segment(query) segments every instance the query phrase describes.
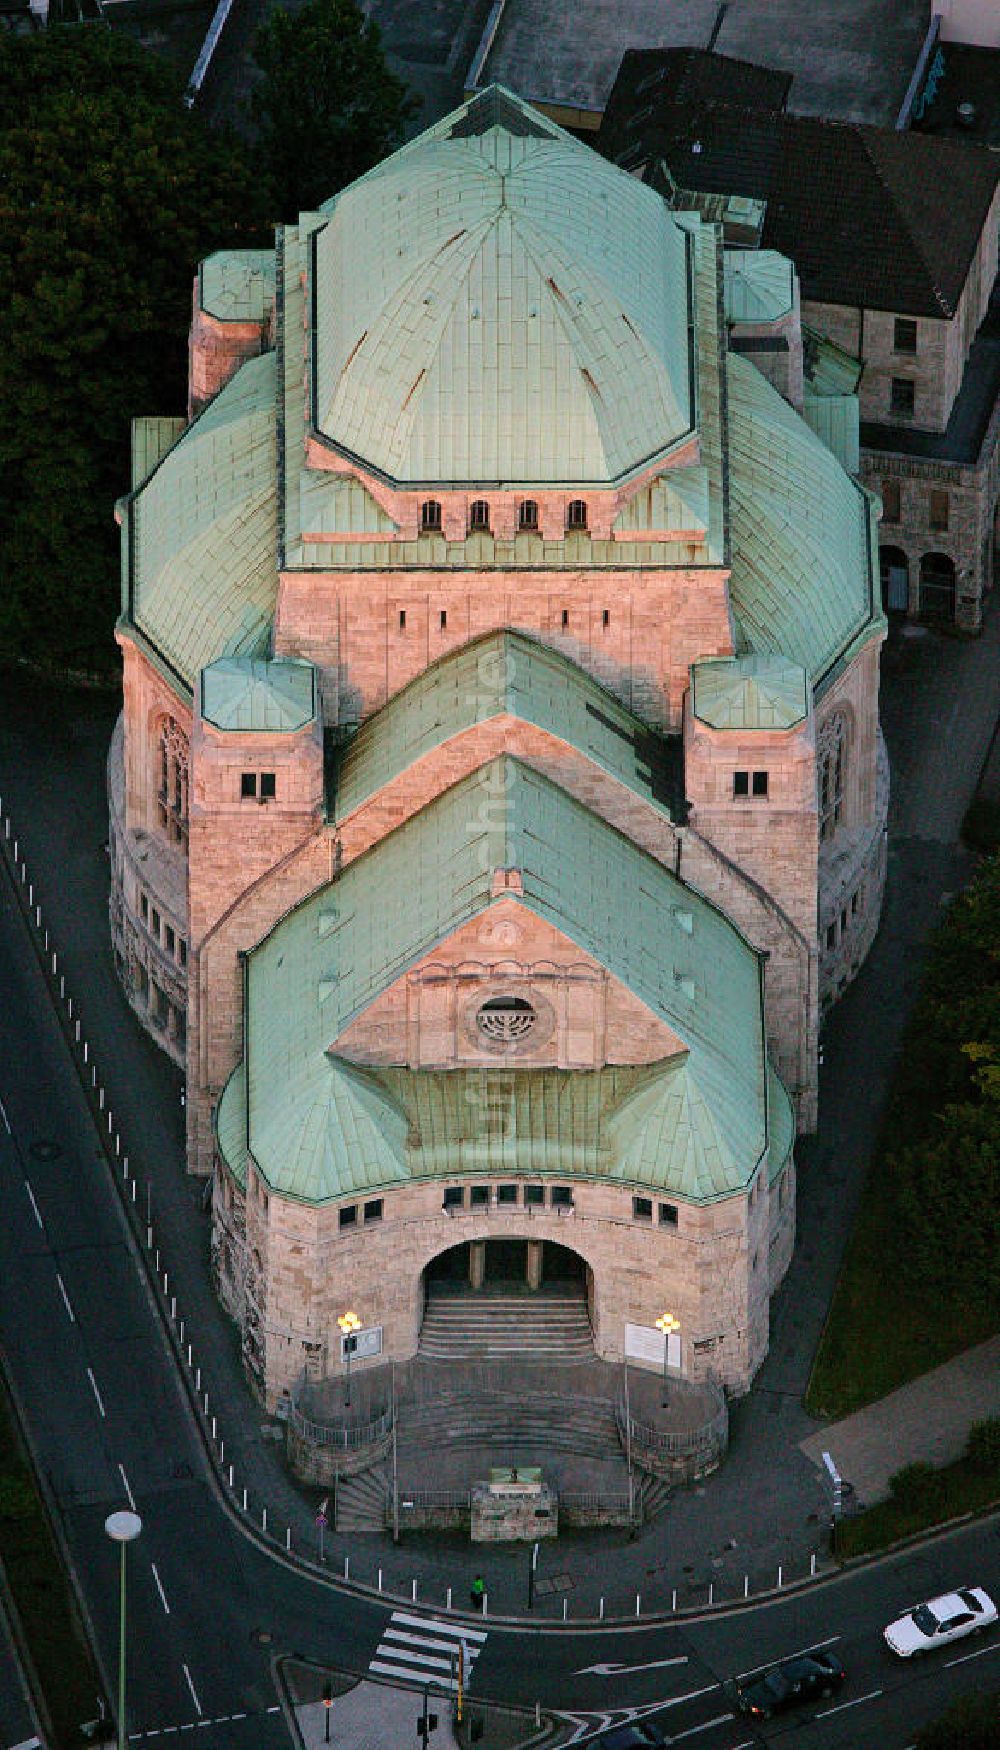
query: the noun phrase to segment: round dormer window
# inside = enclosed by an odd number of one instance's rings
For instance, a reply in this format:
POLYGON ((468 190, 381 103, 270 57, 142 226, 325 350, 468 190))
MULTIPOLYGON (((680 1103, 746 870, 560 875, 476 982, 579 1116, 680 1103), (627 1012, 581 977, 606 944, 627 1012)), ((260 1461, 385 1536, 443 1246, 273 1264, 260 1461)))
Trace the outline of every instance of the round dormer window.
POLYGON ((523 998, 508 996, 491 999, 481 1006, 476 1016, 478 1031, 491 1042, 508 1045, 517 1043, 525 1039, 535 1026, 537 1017, 533 1006, 523 998))

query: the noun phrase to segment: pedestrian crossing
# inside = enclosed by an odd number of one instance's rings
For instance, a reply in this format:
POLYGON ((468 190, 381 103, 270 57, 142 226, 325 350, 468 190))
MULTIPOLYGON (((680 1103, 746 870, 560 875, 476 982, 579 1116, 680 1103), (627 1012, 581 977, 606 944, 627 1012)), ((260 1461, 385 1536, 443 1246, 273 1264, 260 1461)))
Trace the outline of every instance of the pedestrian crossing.
POLYGON ((439 1689, 457 1691, 460 1654, 462 1661, 463 1687, 468 1687, 475 1662, 483 1650, 488 1632, 457 1623, 395 1611, 387 1624, 369 1667, 369 1673, 399 1681, 423 1685, 432 1684, 439 1689))

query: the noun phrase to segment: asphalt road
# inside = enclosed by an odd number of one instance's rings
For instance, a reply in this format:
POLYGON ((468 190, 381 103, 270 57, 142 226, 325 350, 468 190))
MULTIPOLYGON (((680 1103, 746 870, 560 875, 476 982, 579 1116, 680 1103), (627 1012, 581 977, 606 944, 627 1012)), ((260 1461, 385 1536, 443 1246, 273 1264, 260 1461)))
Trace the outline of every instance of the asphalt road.
MULTIPOLYGON (((0 889, 0 1336, 56 1499, 112 1691, 117 1644, 117 1554, 102 1529, 108 1511, 134 1503, 145 1529, 130 1553, 129 1729, 140 1745, 197 1731, 199 1744, 267 1749, 291 1741, 274 1678, 273 1660, 291 1653, 363 1674, 379 1647, 393 1606, 353 1595, 287 1565, 246 1538, 218 1497, 148 1288, 133 1258, 116 1192, 12 890, 4 874, 0 889)), ((1000 1534, 992 1521, 766 1606, 675 1625, 580 1631, 511 1630, 490 1622, 474 1676, 474 1694, 554 1708, 566 1716, 565 1742, 584 1742, 603 1720, 650 1712, 678 1743, 698 1740, 717 1750, 760 1744, 902 1747, 950 1699, 994 1672, 1000 1686, 1000 1633, 913 1666, 893 1661, 881 1641, 881 1626, 902 1607, 951 1583, 976 1581, 1000 1591, 1000 1534), (733 1714, 724 1683, 760 1663, 818 1644, 834 1645, 850 1674, 843 1694, 805 1715, 751 1732, 733 1714)), ((408 1616, 418 1647, 427 1636, 421 1611, 396 1604, 408 1616)))

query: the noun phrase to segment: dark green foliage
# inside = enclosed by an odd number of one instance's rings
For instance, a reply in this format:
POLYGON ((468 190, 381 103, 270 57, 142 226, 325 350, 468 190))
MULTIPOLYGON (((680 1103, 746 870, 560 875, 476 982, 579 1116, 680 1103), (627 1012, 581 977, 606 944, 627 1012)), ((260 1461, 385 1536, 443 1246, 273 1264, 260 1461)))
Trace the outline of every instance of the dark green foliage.
POLYGON ((257 155, 262 175, 272 184, 280 217, 290 223, 300 212, 316 208, 391 152, 402 140, 405 123, 416 107, 403 84, 386 66, 377 25, 366 18, 353 0, 313 0, 293 14, 277 8, 257 34, 253 56, 264 77, 251 96, 252 115, 258 131, 257 155))
POLYGON ((965 1457, 972 1469, 985 1475, 992 1476, 1000 1483, 1000 1417, 993 1417, 974 1424, 970 1429, 965 1457))
POLYGON ((968 809, 962 827, 962 838, 971 849, 991 855, 1000 849, 1000 800, 977 795, 968 809))
POLYGON ((267 241, 269 232, 246 158, 232 140, 213 136, 185 107, 173 72, 136 44, 101 27, 59 27, 31 37, 0 35, 0 86, 5 98, 0 126, 0 305, 7 314, 0 377, 0 659, 20 656, 59 667, 108 668, 114 663, 113 626, 118 604, 118 537, 113 518, 114 501, 129 487, 129 425, 134 414, 184 412, 186 340, 192 280, 199 258, 219 247, 267 241))
POLYGON ((997 1750, 1000 1745, 1000 1695, 965 1695, 952 1704, 941 1717, 919 1732, 916 1741, 916 1750, 997 1750))
POLYGON ((1000 1496, 1000 1474, 976 1467, 966 1456, 954 1463, 938 1468, 922 1463, 911 1464, 890 1478, 890 1496, 852 1517, 837 1521, 833 1550, 840 1559, 870 1553, 960 1516, 992 1507, 1000 1496))

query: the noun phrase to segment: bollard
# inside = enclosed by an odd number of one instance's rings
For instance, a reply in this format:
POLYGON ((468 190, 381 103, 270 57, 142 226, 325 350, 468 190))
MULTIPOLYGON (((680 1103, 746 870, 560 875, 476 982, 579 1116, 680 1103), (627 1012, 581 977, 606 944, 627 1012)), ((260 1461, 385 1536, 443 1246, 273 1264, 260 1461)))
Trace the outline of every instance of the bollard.
POLYGON ((99 1091, 99 1110, 103 1112, 105 1105, 105 1091, 102 1085, 99 1091))
POLYGON ((129 1159, 126 1154, 123 1158, 122 1169, 125 1180, 128 1180, 130 1175, 129 1164, 129 1159))
POLYGON ((605 1601, 603 1595, 599 1601, 599 1619, 603 1621, 605 1613, 605 1601))
POLYGON ((131 1182, 131 1199, 134 1205, 136 1201, 136 1182, 134 1177, 131 1182))
POLYGON ((816 1553, 812 1552, 810 1560, 810 1577, 815 1577, 816 1571, 816 1553))
POLYGON ((567 1621, 568 1617, 568 1597, 564 1596, 563 1601, 563 1622, 567 1621))
POLYGON ((29 906, 33 906, 34 902, 33 897, 33 884, 29 884, 29 906))
MULTIPOLYGON (((83 1041, 83 1058, 85 1065, 88 1061, 88 1044, 86 1040, 83 1041)), ((78 1023, 77 1036, 79 1039, 79 1025, 78 1023)))
POLYGON ((192 1345, 188 1342, 187 1349, 187 1361, 189 1368, 192 1364, 192 1345))
POLYGON ((482 1600, 482 1614, 485 1620, 488 1613, 488 1595, 484 1592, 482 1600))
MULTIPOLYGON (((75 1025, 75 1037, 76 1043, 80 1044, 81 1032, 81 1024, 78 1018, 75 1025)), ((71 999, 70 1001, 70 1011, 71 1009, 71 999)), ((72 1018, 72 1014, 70 1012, 70 1018, 72 1018)))
POLYGON ((155 1270, 158 1276, 160 1272, 160 1255, 159 1248, 156 1248, 155 1253, 155 1270))
POLYGON ((120 1134, 115 1131, 115 1146, 116 1158, 120 1158, 121 1152, 121 1141, 120 1134))
POLYGON ((185 1322, 183 1318, 179 1321, 179 1341, 182 1347, 185 1340, 185 1322))
POLYGON ((97 1077, 96 1062, 92 1064, 92 1088, 96 1088, 97 1084, 97 1077))
POLYGON ((176 1297, 171 1297, 171 1319, 173 1322, 176 1318, 176 1312, 177 1306, 176 1297))
POLYGON ((196 1390, 200 1395, 201 1385, 201 1371, 200 1366, 196 1370, 196 1390))
POLYGON ((40 929, 41 927, 41 909, 40 904, 35 907, 35 917, 36 927, 40 929))
POLYGON ((345 1581, 349 1581, 349 1555, 345 1555, 344 1568, 344 1577, 345 1581))
POLYGON ((449 1585, 448 1590, 448 1601, 445 1606, 445 1610, 451 1610, 451 1588, 449 1585))
POLYGON ((711 1607, 714 1601, 714 1582, 710 1580, 708 1591, 708 1606, 711 1607))
POLYGON ((417 1597, 417 1580, 415 1577, 412 1581, 412 1600, 415 1604, 417 1597))
POLYGON ((229 1486, 231 1490, 234 1486, 234 1466, 230 1464, 228 1473, 229 1479, 229 1486))
POLYGON ((267 1509, 265 1505, 262 1509, 262 1529, 266 1534, 267 1528, 267 1509))
POLYGON ((747 1599, 749 1595, 749 1576, 745 1574, 744 1583, 744 1598, 747 1599))
POLYGON ((779 1564, 777 1572, 777 1589, 781 1589, 782 1585, 782 1566, 779 1564))
POLYGON ((291 1528, 290 1526, 286 1528, 286 1550, 291 1551, 291 1528))
POLYGON ((242 1509, 245 1514, 248 1506, 248 1491, 245 1486, 242 1492, 242 1509))
POLYGON ((113 1115, 110 1109, 108 1109, 107 1118, 107 1126, 109 1137, 113 1132, 113 1115))
POLYGON ((383 1571, 381 1567, 378 1570, 378 1590, 381 1594, 383 1587, 383 1571))
MULTIPOLYGON (((70 995, 67 1000, 68 1019, 72 1021, 73 1017, 73 1001, 70 995)), ((76 1039, 79 1041, 79 1031, 77 1031, 76 1039)))
POLYGON ((207 1416, 209 1412, 209 1395, 206 1389, 203 1395, 204 1409, 205 1416, 207 1416))
POLYGON ((64 975, 60 975, 60 999, 65 1001, 65 979, 64 975))
MULTIPOLYGON (((219 1440, 219 1459, 220 1465, 224 1465, 224 1440, 219 1440)), ((213 1437, 214 1439, 215 1427, 215 1419, 213 1416, 213 1437)))
POLYGON ((638 1618, 641 1613, 641 1596, 638 1592, 636 1595, 636 1617, 638 1618))
POLYGON ((672 1592, 671 1611, 676 1613, 677 1605, 677 1591, 675 1587, 672 1592))
POLYGON ((535 1708, 535 1722, 536 1728, 540 1728, 541 1722, 541 1716, 540 1701, 536 1701, 535 1708))
POLYGON ((163 1281, 162 1283, 164 1296, 167 1296, 169 1281, 167 1272, 165 1268, 163 1271, 163 1281))

